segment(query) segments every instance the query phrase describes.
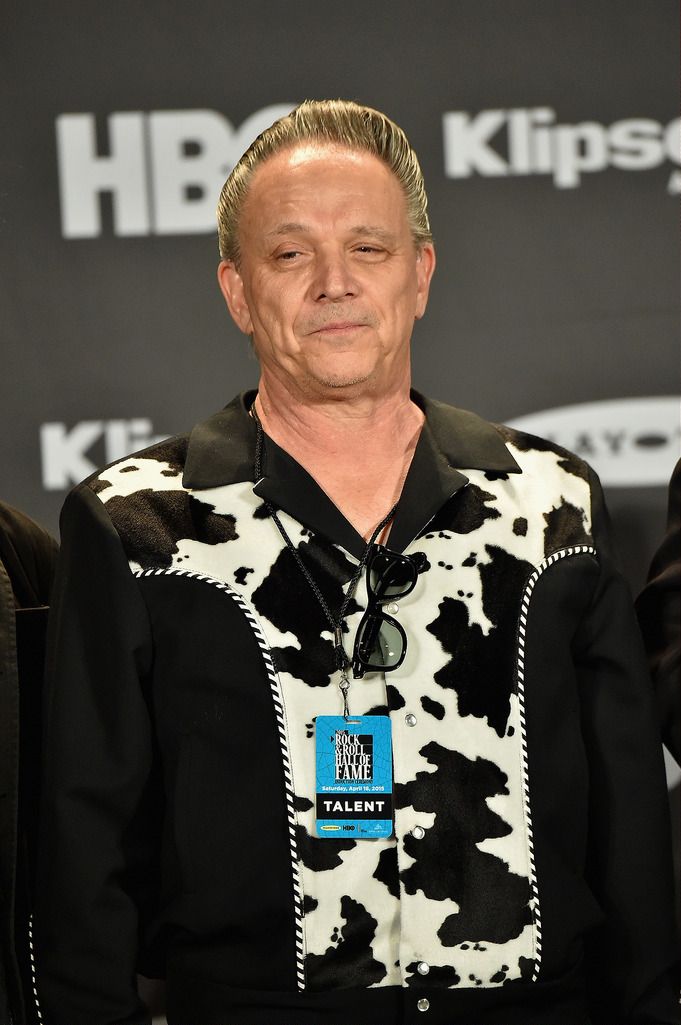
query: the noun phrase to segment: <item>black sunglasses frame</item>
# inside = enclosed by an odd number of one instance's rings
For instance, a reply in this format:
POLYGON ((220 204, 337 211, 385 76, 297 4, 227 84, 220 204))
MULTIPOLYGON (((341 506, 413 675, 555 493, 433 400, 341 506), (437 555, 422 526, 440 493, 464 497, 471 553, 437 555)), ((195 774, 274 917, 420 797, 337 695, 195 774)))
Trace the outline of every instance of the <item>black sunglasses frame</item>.
POLYGON ((413 590, 417 583, 420 567, 413 557, 389 551, 384 545, 376 544, 367 561, 366 575, 368 606, 358 626, 353 653, 352 666, 353 677, 361 679, 367 671, 389 672, 398 669, 402 664, 406 655, 407 645, 407 635, 401 624, 384 610, 382 606, 407 596, 413 590), (412 569, 412 578, 404 588, 396 593, 381 596, 371 584, 371 566, 377 558, 392 557, 393 564, 412 569), (371 651, 383 623, 388 623, 399 633, 403 649, 394 665, 387 666, 370 662, 370 654, 362 655, 362 649, 371 651))

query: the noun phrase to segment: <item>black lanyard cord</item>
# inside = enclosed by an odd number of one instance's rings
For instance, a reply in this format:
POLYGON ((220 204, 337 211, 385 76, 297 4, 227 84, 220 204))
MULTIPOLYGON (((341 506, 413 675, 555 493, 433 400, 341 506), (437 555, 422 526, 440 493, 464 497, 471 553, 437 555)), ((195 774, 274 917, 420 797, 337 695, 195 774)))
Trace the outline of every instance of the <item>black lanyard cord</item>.
MULTIPOLYGON (((264 499, 265 506, 276 525, 287 547, 291 552, 300 570, 314 594, 326 617, 333 631, 336 665, 341 674, 340 688, 343 694, 345 718, 349 715, 347 694, 350 684, 348 673, 351 663, 343 645, 343 629, 348 606, 353 597, 360 577, 375 543, 381 532, 394 517, 398 503, 394 505, 373 531, 349 585, 337 619, 334 617, 319 587, 310 573, 279 517, 276 507, 268 500, 264 499)), ((256 482, 261 479, 262 455, 264 444, 264 430, 254 405, 250 409, 257 426, 257 434, 254 464, 254 474, 256 482)))

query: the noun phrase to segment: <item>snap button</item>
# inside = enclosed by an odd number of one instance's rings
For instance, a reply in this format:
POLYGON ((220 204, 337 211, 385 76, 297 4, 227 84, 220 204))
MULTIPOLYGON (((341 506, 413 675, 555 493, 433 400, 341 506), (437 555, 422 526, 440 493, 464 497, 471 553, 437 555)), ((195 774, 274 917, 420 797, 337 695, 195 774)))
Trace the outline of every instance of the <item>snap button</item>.
POLYGON ((399 604, 395 602, 390 602, 386 607, 386 611, 393 615, 397 614, 399 611, 399 604))
POLYGON ((428 963, 422 961, 418 963, 417 968, 418 973, 422 975, 426 975, 430 972, 430 967, 428 963))
POLYGON ((411 831, 413 837, 418 840, 423 839, 425 835, 425 830, 423 827, 416 825, 411 831))
POLYGON ((405 717, 405 721, 408 726, 412 727, 416 725, 417 719, 416 715, 412 713, 408 713, 405 717))
POLYGON ((428 1010, 430 1005, 428 998, 420 998, 417 1002, 417 1009, 424 1012, 428 1010))

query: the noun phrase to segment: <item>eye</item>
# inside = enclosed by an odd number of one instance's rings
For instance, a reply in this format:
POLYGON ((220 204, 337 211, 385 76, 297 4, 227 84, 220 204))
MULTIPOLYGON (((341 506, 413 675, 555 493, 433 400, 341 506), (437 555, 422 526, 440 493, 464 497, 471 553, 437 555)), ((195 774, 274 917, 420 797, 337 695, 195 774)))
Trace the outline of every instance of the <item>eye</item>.
POLYGON ((375 261, 384 259, 386 255, 386 250, 382 246, 370 243, 363 243, 355 246, 353 250, 355 254, 369 261, 375 261))
POLYGON ((277 254, 276 259, 285 262, 290 261, 301 255, 299 251, 291 250, 277 254))

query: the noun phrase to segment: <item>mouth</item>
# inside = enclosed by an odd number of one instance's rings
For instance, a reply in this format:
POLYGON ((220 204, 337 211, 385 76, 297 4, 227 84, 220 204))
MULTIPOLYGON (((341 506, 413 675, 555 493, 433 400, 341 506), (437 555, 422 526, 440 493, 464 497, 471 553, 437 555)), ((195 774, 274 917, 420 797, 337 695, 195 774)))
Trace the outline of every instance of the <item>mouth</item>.
POLYGON ((311 334, 330 336, 340 335, 356 331, 367 326, 364 322, 335 322, 326 324, 314 329, 311 334))

